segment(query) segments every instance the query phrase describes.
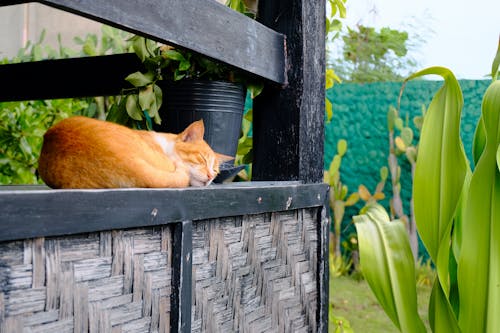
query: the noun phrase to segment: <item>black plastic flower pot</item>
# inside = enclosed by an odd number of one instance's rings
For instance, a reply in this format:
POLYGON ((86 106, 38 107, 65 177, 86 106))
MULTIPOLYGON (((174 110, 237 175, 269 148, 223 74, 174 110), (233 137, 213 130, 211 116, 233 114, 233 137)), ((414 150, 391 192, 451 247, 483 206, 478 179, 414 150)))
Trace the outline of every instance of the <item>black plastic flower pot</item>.
MULTIPOLYGON (((194 121, 203 119, 205 130, 204 139, 216 152, 231 156, 236 155, 246 97, 246 90, 243 85, 224 81, 192 80, 181 80, 174 82, 168 82, 163 85, 164 103, 161 109, 162 124, 156 130, 164 132, 179 133, 194 121)), ((232 163, 221 166, 221 175, 217 181, 219 182, 237 172, 232 163)))

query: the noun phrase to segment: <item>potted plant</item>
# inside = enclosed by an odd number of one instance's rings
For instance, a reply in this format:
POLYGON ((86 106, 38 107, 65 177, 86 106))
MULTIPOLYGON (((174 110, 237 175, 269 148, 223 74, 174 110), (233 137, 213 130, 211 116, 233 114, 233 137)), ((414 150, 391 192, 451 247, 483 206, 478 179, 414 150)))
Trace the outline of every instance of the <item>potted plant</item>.
MULTIPOLYGON (((213 60, 207 57, 185 49, 160 44, 139 36, 135 36, 130 39, 135 52, 144 65, 145 71, 138 71, 127 76, 126 80, 131 84, 130 88, 123 89, 122 94, 117 103, 110 108, 107 119, 130 127, 176 133, 181 131, 193 121, 203 119, 205 126, 205 139, 214 150, 225 155, 235 156, 242 127, 242 120, 248 90, 252 99, 262 91, 263 84, 233 67, 213 60)), ((241 168, 234 168, 234 162, 221 166, 221 174, 226 178, 238 172, 241 168)), ((235 1, 228 1, 227 5, 239 11, 245 10, 241 5, 242 1, 238 0, 240 6, 233 7, 235 1)))

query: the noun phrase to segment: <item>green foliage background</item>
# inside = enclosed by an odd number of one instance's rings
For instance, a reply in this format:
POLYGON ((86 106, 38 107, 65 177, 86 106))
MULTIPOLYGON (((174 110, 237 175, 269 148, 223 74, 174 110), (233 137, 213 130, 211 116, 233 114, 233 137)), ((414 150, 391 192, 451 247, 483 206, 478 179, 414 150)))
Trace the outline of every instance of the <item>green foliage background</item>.
MULTIPOLYGON (((332 102, 333 114, 332 120, 325 127, 325 143, 324 168, 327 169, 336 151, 336 147, 338 139, 346 139, 349 147, 342 161, 341 172, 342 182, 348 186, 351 191, 356 191, 360 184, 364 184, 373 193, 379 179, 379 168, 387 164, 389 149, 387 123, 387 113, 390 105, 396 106, 397 101, 401 86, 401 82, 380 82, 367 84, 345 83, 336 85, 327 91, 327 98, 332 102)), ((464 109, 462 115, 461 134, 465 147, 465 151, 471 161, 472 154, 472 144, 475 127, 481 111, 481 99, 491 80, 460 80, 460 84, 464 95, 464 109)), ((409 123, 413 129, 417 140, 419 133, 415 129, 411 120, 414 116, 421 115, 422 104, 428 105, 434 93, 442 86, 442 81, 433 81, 421 80, 408 82, 402 97, 400 115, 404 120, 408 115, 409 123)), ((409 201, 411 194, 411 187, 410 166, 405 158, 401 156, 399 163, 402 169, 401 185, 405 211, 409 212, 409 201)), ((351 217, 358 214, 362 205, 361 201, 357 205, 346 208, 342 229, 345 237, 355 231, 351 221, 351 217)), ((386 198, 392 197, 390 179, 385 186, 385 191, 386 198)), ((380 202, 389 211, 388 199, 380 202)))
MULTIPOLYGON (((90 117, 105 118, 107 99, 103 97, 94 98, 64 99, 12 102, 0 102, 0 184, 35 184, 40 182, 36 175, 37 162, 41 147, 43 134, 55 122, 73 115, 82 115, 90 117)), ((52 47, 44 42, 45 30, 36 42, 28 42, 24 48, 20 49, 16 56, 10 59, 6 58, 0 60, 0 64, 15 63, 83 56, 92 56, 117 53, 128 51, 130 47, 127 41, 128 33, 103 25, 100 36, 89 34, 83 38, 75 36, 75 42, 81 46, 81 50, 72 50, 62 45, 60 37, 58 47, 52 47)))

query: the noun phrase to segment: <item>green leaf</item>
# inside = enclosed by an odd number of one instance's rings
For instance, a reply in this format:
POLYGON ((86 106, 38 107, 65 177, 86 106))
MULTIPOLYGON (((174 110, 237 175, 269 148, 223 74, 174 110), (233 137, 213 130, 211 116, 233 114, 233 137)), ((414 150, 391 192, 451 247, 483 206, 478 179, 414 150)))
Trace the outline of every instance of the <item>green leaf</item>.
POLYGON ((404 123, 402 118, 398 117, 396 117, 396 119, 394 121, 394 125, 398 130, 402 131, 404 127, 404 123))
POLYGON ((86 55, 90 56, 94 56, 97 55, 96 48, 96 44, 95 44, 93 39, 89 38, 87 38, 83 47, 83 51, 86 55))
POLYGON ((248 109, 243 118, 251 123, 253 122, 253 109, 248 109))
POLYGON ((378 204, 374 204, 368 208, 366 214, 353 217, 358 235, 360 262, 363 274, 379 302, 388 316, 401 332, 425 332, 425 327, 419 316, 417 306, 414 260, 405 226, 399 221, 391 222, 383 207, 378 204))
POLYGON ((421 130, 423 123, 423 116, 416 116, 413 118, 413 122, 416 128, 420 130, 421 130))
POLYGON ((500 261, 498 260, 500 251, 500 174, 498 166, 498 148, 500 144, 500 81, 494 81, 487 89, 483 98, 481 118, 483 122, 486 142, 482 153, 473 172, 467 198, 462 225, 462 241, 458 263, 458 277, 460 302, 459 323, 463 332, 500 332, 500 287, 500 261))
POLYGON ((131 94, 127 96, 126 101, 126 110, 128 114, 132 119, 137 120, 139 121, 143 119, 141 110, 139 109, 138 104, 138 99, 137 95, 133 94, 131 94))
POLYGON ((340 169, 341 162, 341 158, 339 155, 335 155, 330 164, 329 173, 332 174, 340 169))
POLYGON ((347 141, 344 139, 339 139, 337 143, 337 151, 338 153, 341 157, 344 156, 347 150, 347 141))
POLYGON ((413 133, 412 129, 408 127, 404 127, 401 131, 401 135, 400 133, 401 138, 407 147, 412 145, 413 137, 413 133))
POLYGON ((126 77, 125 80, 131 83, 133 86, 138 87, 142 87, 147 85, 153 82, 154 78, 154 73, 152 72, 148 72, 144 74, 139 71, 136 72, 131 74, 126 77))
POLYGON ((493 62, 491 72, 493 82, 494 81, 496 81, 498 76, 498 71, 500 64, 500 39, 499 37, 499 41, 496 54, 493 62))
POLYGON ((332 69, 327 69, 325 75, 325 89, 331 89, 334 85, 335 82, 340 83, 341 83, 341 80, 339 76, 335 74, 334 70, 332 69))
POLYGON ((162 90, 158 85, 154 84, 153 87, 153 92, 154 90, 156 109, 157 111, 154 116, 154 120, 156 124, 161 124, 161 118, 158 111, 160 110, 163 100, 163 95, 162 90))
POLYGON ((132 45, 134 51, 141 61, 142 62, 144 62, 145 58, 147 57, 148 53, 146 46, 146 42, 144 38, 139 36, 136 36, 136 38, 133 38, 132 45))
POLYGON ((165 50, 161 53, 168 59, 175 60, 181 62, 186 61, 185 57, 179 52, 175 50, 169 49, 165 50))
POLYGON ((327 121, 330 122, 333 116, 333 113, 332 104, 328 98, 325 98, 325 106, 327 121))
POLYGON ((497 161, 497 165, 500 172, 500 145, 499 145, 497 151, 497 155, 496 157, 497 161))
POLYGON ((437 333, 441 332, 452 333, 460 333, 460 330, 454 314, 446 296, 441 287, 441 285, 437 279, 434 282, 433 288, 430 296, 429 307, 429 320, 432 331, 437 333))
POLYGON ((188 70, 191 66, 191 62, 190 61, 185 59, 186 60, 181 61, 179 64, 178 70, 180 71, 184 71, 188 70))
POLYGON ((398 114, 396 109, 394 107, 390 106, 388 111, 387 116, 388 127, 389 131, 393 131, 395 126, 395 122, 398 114))
POLYGON ((263 82, 253 82, 251 83, 247 83, 247 89, 250 93, 251 99, 253 99, 259 95, 260 95, 264 87, 264 86, 263 82))
POLYGON ((152 104, 155 103, 155 95, 153 91, 153 85, 149 85, 139 91, 139 97, 138 95, 139 104, 142 110, 148 110, 150 109, 152 104))
POLYGON ((43 55, 42 46, 38 44, 33 46, 33 53, 34 59, 32 60, 38 61, 43 59, 44 58, 43 55))
POLYGON ((385 165, 384 167, 381 167, 380 172, 380 177, 382 181, 386 181, 386 180, 388 176, 388 169, 385 165))
POLYGON ((26 138, 27 137, 22 136, 20 140, 20 147, 21 147, 23 152, 28 156, 32 155, 32 149, 26 138))
POLYGON ((359 193, 355 192, 350 194, 348 198, 347 198, 345 202, 345 206, 351 206, 355 204, 359 201, 360 197, 359 193))
POLYGON ((430 74, 441 75, 444 79, 444 84, 433 98, 425 115, 419 143, 419 153, 416 165, 413 192, 416 221, 420 236, 437 268, 438 277, 445 293, 449 291, 448 280, 448 255, 453 221, 459 202, 466 175, 470 170, 460 137, 460 120, 463 103, 463 99, 459 84, 452 72, 444 67, 432 67, 409 76, 408 80, 430 74))
POLYGON ((472 150, 474 165, 476 165, 484 149, 485 144, 486 142, 485 131, 482 116, 480 116, 474 135, 473 141, 472 150))

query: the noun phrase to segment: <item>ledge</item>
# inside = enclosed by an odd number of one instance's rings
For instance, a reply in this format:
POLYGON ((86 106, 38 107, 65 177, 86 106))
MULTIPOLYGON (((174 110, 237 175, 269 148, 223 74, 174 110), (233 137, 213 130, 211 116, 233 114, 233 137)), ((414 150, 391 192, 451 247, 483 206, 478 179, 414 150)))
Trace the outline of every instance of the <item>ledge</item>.
POLYGON ((167 189, 121 189, 99 190, 52 190, 45 187, 7 186, 0 186, 0 241, 74 234, 107 230, 159 225, 183 221, 291 210, 302 208, 324 206, 328 188, 327 184, 302 184, 298 182, 249 182, 218 185, 201 188, 167 189))

